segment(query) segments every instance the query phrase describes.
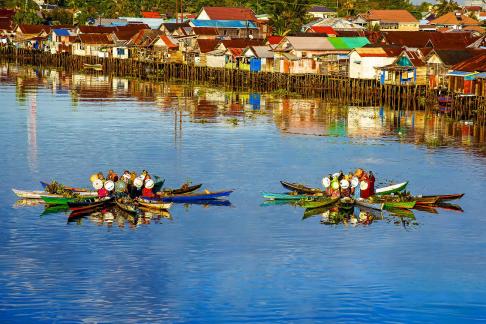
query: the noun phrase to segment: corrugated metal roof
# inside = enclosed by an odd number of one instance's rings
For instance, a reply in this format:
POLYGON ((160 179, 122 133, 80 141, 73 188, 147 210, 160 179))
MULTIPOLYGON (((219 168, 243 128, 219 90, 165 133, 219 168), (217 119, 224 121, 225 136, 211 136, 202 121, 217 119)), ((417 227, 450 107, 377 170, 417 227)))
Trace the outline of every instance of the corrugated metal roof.
POLYGON ((257 27, 254 23, 250 21, 234 20, 192 20, 190 24, 194 27, 205 27, 224 28, 255 29, 257 29, 257 27))
POLYGON ((360 48, 368 44, 370 44, 369 40, 365 37, 330 37, 332 38, 328 38, 329 42, 333 45, 335 49, 351 49, 360 48))
POLYGON ((69 30, 65 29, 54 29, 53 32, 58 36, 70 36, 70 34, 69 30))
POLYGON ((303 51, 307 50, 310 51, 316 51, 331 50, 335 48, 329 41, 330 38, 321 37, 299 37, 287 36, 286 39, 294 50, 303 51))
POLYGON ((202 10, 208 15, 211 20, 237 20, 235 21, 241 20, 246 21, 244 20, 257 21, 255 14, 252 9, 248 8, 221 7, 203 7, 202 10))
POLYGON ((451 76, 459 76, 463 77, 471 74, 470 72, 458 71, 451 71, 446 75, 451 76))
POLYGON ((457 64, 453 66, 453 69, 456 70, 470 72, 486 72, 486 53, 482 53, 462 62, 457 64))

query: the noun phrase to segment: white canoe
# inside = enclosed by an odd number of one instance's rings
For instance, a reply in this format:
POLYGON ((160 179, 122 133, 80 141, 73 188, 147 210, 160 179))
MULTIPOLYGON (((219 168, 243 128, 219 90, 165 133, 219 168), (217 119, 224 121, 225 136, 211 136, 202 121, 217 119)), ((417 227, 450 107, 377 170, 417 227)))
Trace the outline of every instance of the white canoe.
MULTIPOLYGON (((29 191, 14 189, 11 190, 20 198, 29 199, 41 199, 41 196, 48 197, 62 197, 62 195, 52 194, 49 193, 45 191, 29 191)), ((93 192, 82 192, 76 193, 80 195, 78 196, 87 197, 96 197, 98 193, 91 191, 93 192)))
POLYGON ((375 194, 378 195, 385 195, 398 192, 405 190, 406 186, 408 185, 408 181, 401 183, 385 187, 381 188, 375 190, 375 194))
POLYGON ((172 206, 173 203, 152 202, 147 201, 149 200, 139 199, 138 202, 140 205, 146 208, 148 208, 156 210, 169 210, 172 206))

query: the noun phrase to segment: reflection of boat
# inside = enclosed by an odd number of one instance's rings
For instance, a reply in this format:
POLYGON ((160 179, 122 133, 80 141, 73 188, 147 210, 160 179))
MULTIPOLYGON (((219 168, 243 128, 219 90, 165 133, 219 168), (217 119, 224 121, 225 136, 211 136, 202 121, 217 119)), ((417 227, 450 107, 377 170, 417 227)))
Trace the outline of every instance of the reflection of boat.
POLYGON ((448 210, 460 212, 464 212, 464 211, 459 205, 447 203, 439 202, 437 205, 437 207, 448 210))
POLYGON ((433 214, 438 214, 438 212, 436 208, 431 206, 421 205, 417 205, 413 208, 416 210, 433 214))
POLYGON ((308 187, 302 184, 296 183, 292 183, 284 181, 280 181, 283 187, 294 192, 301 194, 311 194, 323 193, 322 189, 308 187))
POLYGON ((35 206, 44 204, 44 201, 40 199, 20 199, 16 201, 13 207, 15 208, 20 207, 35 206))
POLYGON ((69 210, 68 206, 66 205, 49 205, 51 206, 46 206, 46 207, 42 213, 41 216, 49 214, 52 214, 64 212, 69 210))
POLYGON ((162 217, 169 220, 173 220, 173 218, 171 214, 168 210, 155 210, 143 207, 144 206, 139 206, 140 210, 143 212, 142 215, 144 217, 150 218, 154 218, 154 216, 158 217, 162 217))
POLYGON ((329 211, 332 207, 328 206, 325 206, 323 207, 311 209, 306 209, 304 212, 303 218, 302 219, 304 220, 314 216, 320 215, 329 211))
POLYGON ((401 183, 385 187, 381 188, 375 190, 375 194, 378 195, 385 195, 393 193, 396 193, 404 190, 408 184, 408 181, 401 183))
POLYGON ((412 218, 410 219, 415 219, 415 216, 413 212, 409 209, 393 208, 389 208, 391 209, 387 209, 390 215, 394 216, 412 218))
POLYGON ((138 208, 132 203, 127 201, 123 198, 120 198, 116 199, 116 205, 121 209, 126 212, 131 213, 136 213, 138 212, 138 208))
POLYGON ((184 185, 177 189, 164 189, 163 192, 166 195, 170 195, 183 194, 193 192, 201 188, 202 184, 198 184, 192 186, 184 185))
POLYGON ((299 202, 295 200, 265 200, 260 206, 264 207, 275 206, 289 205, 294 206, 298 206, 298 204, 299 202))

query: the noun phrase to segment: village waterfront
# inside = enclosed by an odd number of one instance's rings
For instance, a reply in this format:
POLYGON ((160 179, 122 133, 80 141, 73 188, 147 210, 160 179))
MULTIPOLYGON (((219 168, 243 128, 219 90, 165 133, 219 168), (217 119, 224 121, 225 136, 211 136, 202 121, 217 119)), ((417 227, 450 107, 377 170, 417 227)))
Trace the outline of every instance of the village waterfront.
POLYGON ((373 322, 461 322, 485 319, 486 270, 484 201, 486 173, 485 128, 468 122, 456 122, 429 111, 399 111, 384 107, 354 107, 324 98, 282 96, 278 93, 239 92, 197 84, 155 82, 12 65, 0 67, 0 95, 2 99, 0 133, 3 149, 0 208, 4 223, 0 230, 0 314, 4 322, 245 322, 294 321, 373 322), (69 222, 66 211, 45 213, 44 206, 22 206, 10 189, 40 189, 39 180, 57 180, 74 186, 89 186, 89 174, 110 169, 150 170, 166 179, 166 185, 175 187, 188 180, 210 189, 236 189, 229 206, 179 205, 172 208, 170 218, 135 220, 118 219, 111 223, 88 217, 69 222), (279 180, 297 181, 319 187, 322 177, 330 172, 360 167, 374 171, 379 185, 408 180, 410 191, 426 194, 464 192, 460 210, 438 209, 436 213, 414 210, 412 216, 385 215, 369 224, 323 224, 321 216, 303 217, 302 210, 291 206, 262 206, 261 191, 284 192, 279 180))

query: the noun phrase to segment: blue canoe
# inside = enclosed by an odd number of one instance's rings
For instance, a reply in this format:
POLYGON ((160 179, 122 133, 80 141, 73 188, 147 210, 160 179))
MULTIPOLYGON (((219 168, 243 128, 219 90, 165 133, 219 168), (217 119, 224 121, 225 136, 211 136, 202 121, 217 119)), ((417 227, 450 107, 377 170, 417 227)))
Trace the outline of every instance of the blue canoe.
POLYGON ((287 193, 276 193, 262 192, 263 199, 264 198, 270 200, 307 200, 307 199, 311 200, 315 199, 319 199, 321 197, 309 195, 295 195, 287 193))
POLYGON ((148 202, 152 201, 165 202, 184 203, 199 202, 206 200, 214 200, 225 197, 227 197, 235 190, 225 190, 227 191, 209 192, 203 192, 187 194, 173 195, 162 197, 151 198, 145 197, 140 197, 148 202))

